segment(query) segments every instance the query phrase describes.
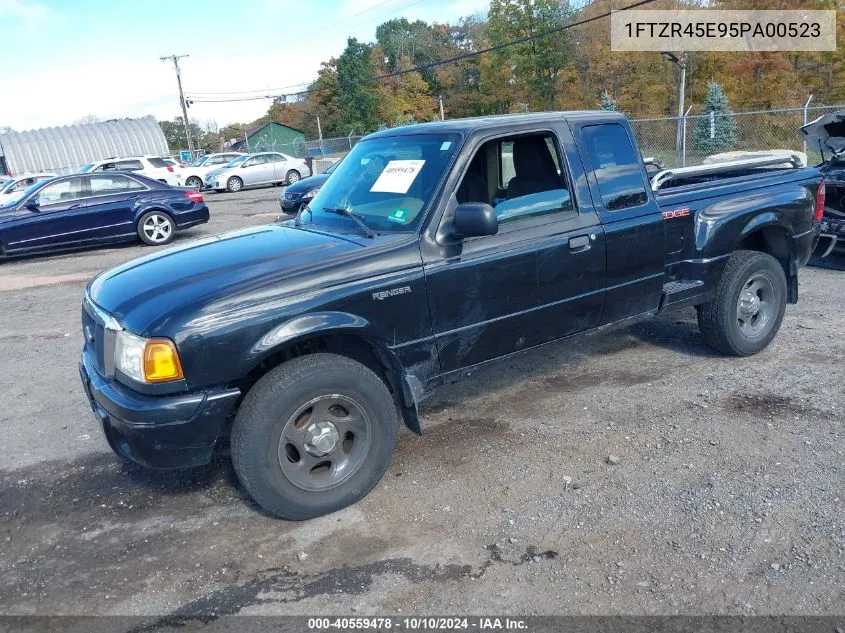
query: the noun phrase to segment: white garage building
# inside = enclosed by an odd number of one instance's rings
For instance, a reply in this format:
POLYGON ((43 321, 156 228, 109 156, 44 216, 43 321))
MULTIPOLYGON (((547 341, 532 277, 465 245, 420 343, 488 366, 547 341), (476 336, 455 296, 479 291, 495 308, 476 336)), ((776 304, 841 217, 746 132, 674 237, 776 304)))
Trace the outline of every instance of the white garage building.
POLYGON ((142 118, 117 120, 87 124, 74 125, 0 134, 0 172, 12 175, 38 171, 62 174, 77 172, 82 166, 95 161, 116 157, 151 155, 164 156, 169 154, 167 142, 161 129, 154 117, 148 116, 142 118))

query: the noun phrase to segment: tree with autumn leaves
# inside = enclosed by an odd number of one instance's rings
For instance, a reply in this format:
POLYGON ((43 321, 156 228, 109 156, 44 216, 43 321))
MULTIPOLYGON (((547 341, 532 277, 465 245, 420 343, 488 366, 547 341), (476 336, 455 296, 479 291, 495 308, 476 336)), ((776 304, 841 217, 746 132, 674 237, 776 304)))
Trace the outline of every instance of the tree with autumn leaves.
MULTIPOLYGON (((574 10, 566 0, 491 0, 487 16, 469 16, 452 25, 393 18, 378 27, 373 43, 350 39, 341 56, 325 61, 307 91, 272 104, 269 118, 305 131, 310 138, 317 136, 317 116, 324 136, 364 134, 384 126, 438 119, 438 96, 442 96, 447 118, 511 112, 595 108, 601 103, 635 116, 673 116, 677 111, 679 70, 656 53, 611 51, 610 47, 610 21, 605 16, 572 28, 561 28, 574 21, 584 21, 630 4, 630 0, 607 0, 574 10), (489 53, 460 59, 461 55, 493 47, 489 53), (525 40, 513 46, 502 46, 517 39, 525 40), (459 59, 440 66, 438 61, 459 59)), ((687 103, 694 106, 693 114, 702 113, 711 82, 719 83, 735 110, 774 108, 801 105, 812 91, 818 102, 836 103, 845 98, 839 87, 845 77, 845 48, 832 53, 694 53, 687 55, 687 103)), ((778 9, 794 8, 792 0, 714 0, 707 3, 707 8, 778 9)), ((649 8, 699 8, 703 0, 656 0, 649 8)), ((801 8, 836 9, 835 0, 806 0, 801 8)), ((839 36, 845 33, 845 11, 837 14, 839 36)))

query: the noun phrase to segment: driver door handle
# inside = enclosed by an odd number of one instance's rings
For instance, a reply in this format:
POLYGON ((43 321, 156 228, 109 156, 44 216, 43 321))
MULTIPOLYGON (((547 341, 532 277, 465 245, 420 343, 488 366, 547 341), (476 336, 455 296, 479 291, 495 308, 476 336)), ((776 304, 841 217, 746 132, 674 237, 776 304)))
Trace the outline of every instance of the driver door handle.
POLYGON ((73 210, 81 208, 84 206, 82 203, 76 203, 78 204, 74 204, 69 207, 68 210, 73 210))
POLYGON ((590 236, 585 235, 574 237, 569 239, 569 247, 571 251, 576 252, 580 252, 588 250, 591 246, 590 241, 590 236))

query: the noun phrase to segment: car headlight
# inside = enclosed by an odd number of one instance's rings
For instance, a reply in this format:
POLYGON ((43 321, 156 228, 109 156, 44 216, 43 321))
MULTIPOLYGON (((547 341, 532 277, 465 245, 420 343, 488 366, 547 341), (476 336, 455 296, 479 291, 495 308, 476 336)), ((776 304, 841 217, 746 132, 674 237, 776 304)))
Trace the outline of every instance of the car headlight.
POLYGON ((115 344, 115 367, 123 374, 139 382, 146 383, 157 383, 183 379, 184 375, 177 350, 172 340, 160 338, 148 339, 137 336, 121 329, 117 334, 115 344))
POLYGON ((318 193, 319 189, 311 189, 303 194, 300 199, 310 199, 312 198, 318 193))

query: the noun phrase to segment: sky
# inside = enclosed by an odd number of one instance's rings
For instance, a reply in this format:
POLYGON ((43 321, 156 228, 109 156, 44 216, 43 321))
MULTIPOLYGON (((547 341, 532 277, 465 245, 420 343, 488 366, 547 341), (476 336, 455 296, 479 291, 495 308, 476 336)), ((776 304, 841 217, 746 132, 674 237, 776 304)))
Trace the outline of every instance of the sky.
MULTIPOLYGON (((366 41, 374 40, 376 26, 389 19, 401 17, 451 23, 463 16, 486 11, 487 0, 0 0, 0 127, 8 126, 18 131, 68 124, 93 115, 101 119, 152 115, 161 120, 181 115, 173 63, 160 61, 160 57, 175 54, 189 56, 180 60, 186 96, 239 91, 272 91, 315 79, 320 63, 341 53, 350 35, 366 41)), ((213 122, 220 126, 235 122, 248 122, 266 113, 270 100, 229 103, 194 103, 188 115, 202 124, 213 122)))

